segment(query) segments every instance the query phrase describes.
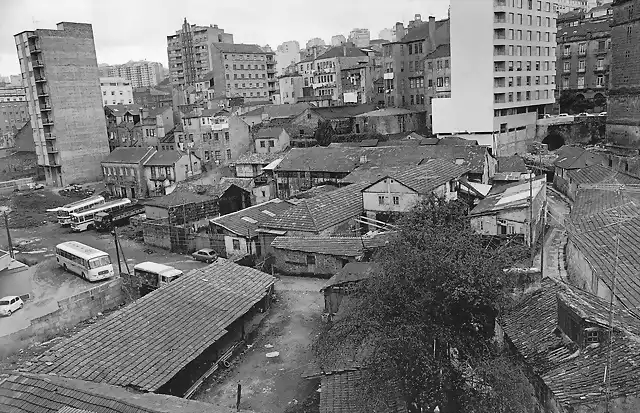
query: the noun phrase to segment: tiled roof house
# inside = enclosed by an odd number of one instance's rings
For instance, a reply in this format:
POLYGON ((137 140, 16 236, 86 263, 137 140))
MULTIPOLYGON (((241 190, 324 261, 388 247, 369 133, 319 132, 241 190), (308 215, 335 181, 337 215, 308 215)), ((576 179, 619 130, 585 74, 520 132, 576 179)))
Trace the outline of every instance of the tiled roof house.
POLYGON ((640 411, 640 320, 616 304, 613 308, 613 326, 609 321, 609 301, 595 296, 580 289, 546 277, 539 288, 527 293, 500 321, 509 345, 523 357, 531 373, 539 378, 532 381, 543 411, 567 412, 606 411, 605 404, 607 388, 604 374, 610 373, 610 396, 612 411, 629 412, 640 411), (611 369, 606 368, 611 355, 611 369), (610 341, 610 330, 614 333, 610 341))
MULTIPOLYGON (((220 258, 205 268, 194 270, 168 285, 154 291, 59 343, 33 361, 28 371, 38 374, 54 374, 58 376, 130 388, 140 391, 184 396, 201 376, 187 372, 194 367, 191 362, 204 354, 207 360, 217 360, 225 354, 231 344, 240 339, 238 319, 252 315, 256 305, 263 305, 273 286, 275 279, 269 274, 220 258)), ((202 369, 201 360, 197 368, 202 369)))

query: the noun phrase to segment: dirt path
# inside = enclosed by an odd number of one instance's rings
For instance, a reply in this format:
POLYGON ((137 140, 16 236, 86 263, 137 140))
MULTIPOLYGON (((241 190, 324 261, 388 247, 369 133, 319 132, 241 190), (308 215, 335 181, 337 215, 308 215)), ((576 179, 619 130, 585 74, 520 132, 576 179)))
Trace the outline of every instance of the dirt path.
POLYGON ((312 384, 301 377, 313 359, 311 345, 321 326, 321 317, 323 305, 323 297, 319 291, 326 280, 291 277, 283 277, 276 283, 277 299, 260 329, 260 333, 246 353, 236 360, 233 366, 223 376, 209 379, 194 398, 214 405, 235 408, 237 384, 242 384, 241 412, 248 410, 263 413, 271 413, 284 412, 288 407, 301 402, 314 390, 312 384), (265 353, 278 351, 281 355, 273 362, 266 358, 265 353))

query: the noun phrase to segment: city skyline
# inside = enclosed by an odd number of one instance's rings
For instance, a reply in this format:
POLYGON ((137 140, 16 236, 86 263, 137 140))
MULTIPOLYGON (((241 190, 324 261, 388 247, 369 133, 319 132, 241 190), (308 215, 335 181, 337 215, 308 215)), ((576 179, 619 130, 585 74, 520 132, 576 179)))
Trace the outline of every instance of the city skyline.
POLYGON ((322 9, 313 11, 313 21, 304 18, 296 19, 291 17, 307 15, 309 11, 306 5, 290 0, 278 0, 266 10, 259 8, 248 8, 243 4, 227 4, 215 5, 201 1, 163 5, 160 11, 154 3, 146 1, 132 3, 116 0, 106 4, 76 0, 64 0, 53 3, 45 3, 34 0, 3 0, 0 4, 0 14, 7 17, 0 30, 0 75, 7 76, 20 73, 13 36, 20 32, 37 28, 53 28, 61 21, 73 21, 93 24, 98 62, 113 65, 125 63, 130 60, 144 60, 161 62, 167 68, 166 36, 174 34, 180 27, 185 16, 191 24, 204 25, 215 24, 233 34, 235 43, 268 44, 274 49, 281 43, 296 39, 302 47, 311 38, 320 37, 329 45, 332 36, 338 34, 348 35, 353 28, 368 28, 374 39, 381 29, 390 28, 398 21, 406 23, 414 18, 414 14, 421 14, 423 19, 433 14, 438 19, 446 17, 449 0, 433 0, 427 4, 416 0, 400 0, 394 3, 393 10, 389 10, 382 1, 355 0, 346 3, 335 0, 325 2, 322 9), (143 25, 139 16, 144 16, 145 21, 153 20, 155 24, 143 25), (125 9, 129 12, 115 14, 110 11, 125 9), (287 21, 286 25, 273 25, 277 21, 287 21))

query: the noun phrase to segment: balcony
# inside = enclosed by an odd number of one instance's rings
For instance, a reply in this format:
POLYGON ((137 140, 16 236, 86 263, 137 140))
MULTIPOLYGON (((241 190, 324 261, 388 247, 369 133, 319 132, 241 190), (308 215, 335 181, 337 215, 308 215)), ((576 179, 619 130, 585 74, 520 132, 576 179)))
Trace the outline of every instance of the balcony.
POLYGON ((494 0, 494 7, 506 7, 507 5, 507 0, 494 0))
POLYGON ((494 23, 499 24, 506 24, 507 22, 506 13, 504 12, 495 12, 494 15, 494 23))
POLYGON ((42 82, 46 82, 46 79, 43 73, 39 73, 34 75, 35 80, 37 83, 42 82))
POLYGON ((562 56, 563 59, 569 59, 573 56, 569 53, 563 53, 562 56))
POLYGON ((39 87, 41 88, 37 88, 37 93, 38 97, 44 97, 49 96, 48 88, 44 87, 39 87))
POLYGON ((229 123, 215 123, 210 126, 212 126, 212 130, 217 131, 218 131, 230 128, 229 127, 229 123))
POLYGON ((33 54, 42 52, 41 51, 41 48, 39 42, 29 42, 29 52, 33 54))
POLYGON ((32 66, 35 68, 39 67, 43 67, 44 65, 43 60, 41 59, 33 59, 32 62, 32 66))
POLYGON ((499 29, 495 29, 494 32, 494 40, 506 40, 506 30, 503 28, 499 29))
POLYGON ((164 181, 168 179, 166 175, 167 174, 152 174, 150 179, 153 181, 160 181, 160 182, 164 181))
POLYGON ((610 49, 604 48, 603 49, 599 49, 595 51, 596 55, 605 55, 609 53, 610 49))
POLYGON ((48 156, 47 161, 48 159, 48 163, 47 166, 53 166, 57 167, 61 166, 60 163, 60 161, 56 159, 56 156, 52 154, 53 155, 48 156))
POLYGON ((505 62, 500 62, 498 63, 494 63, 494 72, 505 72, 506 70, 506 66, 505 62))
POLYGON ((59 151, 56 144, 48 144, 46 145, 46 149, 47 153, 52 154, 58 153, 59 151))
POLYGON ((394 73, 392 72, 388 73, 384 73, 383 77, 385 81, 386 80, 393 80, 394 78, 394 73))
POLYGON ((607 64, 599 66, 597 64, 594 68, 595 73, 596 72, 605 72, 609 70, 609 65, 605 65, 607 64))
POLYGON ((578 84, 577 87, 577 89, 585 89, 585 85, 583 84, 578 84))
POLYGON ((274 68, 269 68, 266 70, 268 74, 274 74, 276 73, 276 69, 274 68))
POLYGON ((578 52, 578 56, 579 56, 583 57, 587 55, 587 51, 585 50, 579 50, 578 52))
POLYGON ((46 133, 44 134, 45 140, 55 140, 56 138, 53 134, 49 133, 46 133))
POLYGON ((53 125, 53 118, 48 116, 44 116, 46 117, 42 117, 42 122, 43 126, 48 125, 53 125))

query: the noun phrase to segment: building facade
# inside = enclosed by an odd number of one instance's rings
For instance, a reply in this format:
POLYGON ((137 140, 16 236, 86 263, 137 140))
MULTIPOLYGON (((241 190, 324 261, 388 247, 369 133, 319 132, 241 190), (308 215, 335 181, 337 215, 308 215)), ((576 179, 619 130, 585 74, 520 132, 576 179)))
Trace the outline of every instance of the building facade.
MULTIPOLYGON (((425 80, 419 79, 412 80, 419 83, 414 86, 425 87, 425 96, 427 107, 431 108, 433 99, 442 98, 451 98, 451 58, 450 45, 444 44, 439 46, 432 52, 427 55, 425 59, 425 80)), ((428 113, 430 117, 429 122, 431 125, 432 119, 431 112, 428 113)), ((413 96, 410 95, 410 100, 413 100, 413 96)), ((421 101, 424 98, 420 96, 421 101)))
POLYGON ((121 147, 116 149, 108 155, 101 164, 103 179, 109 192, 113 196, 134 199, 147 197, 149 193, 143 165, 157 152, 152 148, 133 148, 121 147))
POLYGON ((352 43, 357 47, 364 48, 369 46, 371 38, 369 29, 363 28, 354 28, 349 34, 348 41, 352 43))
POLYGON ((265 52, 260 46, 253 44, 235 44, 219 43, 211 46, 211 56, 214 91, 215 96, 224 96, 228 98, 240 97, 246 101, 263 101, 270 100, 271 96, 278 90, 274 54, 273 52, 265 52))
POLYGON ((204 165, 225 165, 231 163, 251 148, 252 144, 248 125, 240 118, 225 111, 212 110, 208 109, 186 115, 183 119, 184 142, 178 142, 181 150, 194 152, 204 165))
POLYGON ((611 65, 611 80, 609 96, 607 128, 607 140, 618 145, 637 147, 640 143, 640 112, 636 109, 640 103, 640 73, 636 70, 640 55, 638 45, 640 41, 640 0, 617 0, 613 5, 613 19, 611 23, 611 42, 612 46, 611 65))
POLYGON ((13 139, 15 135, 29 120, 29 112, 25 94, 25 89, 22 87, 0 87, 0 147, 8 147, 13 146, 13 139))
POLYGON ((129 104, 133 104, 133 89, 130 81, 119 77, 100 77, 100 86, 104 105, 129 104))
POLYGON ((580 94, 584 98, 593 99, 597 106, 605 106, 609 88, 611 53, 611 43, 609 21, 594 22, 587 20, 583 20, 576 26, 567 27, 558 31, 556 55, 559 66, 556 76, 556 82, 558 86, 558 94, 565 92, 574 92, 580 94))
POLYGON ((185 18, 181 29, 177 31, 174 35, 167 36, 167 49, 171 84, 178 86, 192 85, 208 72, 213 69, 211 62, 210 49, 213 44, 221 43, 225 43, 229 44, 233 43, 233 35, 225 32, 216 25, 204 26, 200 26, 189 24, 185 18))
POLYGON ((151 62, 143 60, 144 61, 130 61, 124 64, 106 66, 101 68, 106 77, 118 77, 128 80, 133 88, 146 87, 154 86, 164 79, 163 71, 164 71, 162 64, 158 62, 151 62))
POLYGON ((14 35, 27 98, 38 163, 44 168, 46 181, 49 185, 64 186, 72 183, 91 182, 102 179, 100 163, 109 153, 109 148, 101 95, 93 32, 91 24, 64 22, 58 24, 55 30, 39 29, 14 35), (70 72, 69 67, 75 68, 70 72))
POLYGON ((292 74, 279 77, 278 79, 280 99, 281 99, 281 104, 293 104, 297 102, 297 99, 303 96, 303 85, 304 83, 303 76, 299 74, 292 74))
POLYGON ((277 47, 275 56, 276 66, 276 70, 278 75, 284 75, 287 67, 300 61, 300 47, 298 42, 294 40, 295 41, 288 41, 283 43, 277 47))
POLYGON ((338 35, 336 35, 332 36, 331 41, 331 46, 340 46, 346 43, 348 41, 347 40, 344 35, 340 34, 338 35))
MULTIPOLYGON (((428 21, 423 21, 416 15, 416 21, 412 21, 407 33, 398 41, 383 45, 382 70, 383 74, 386 106, 405 107, 410 109, 431 111, 426 98, 427 92, 425 81, 426 79, 425 58, 439 46, 449 44, 450 30, 450 23, 448 19, 436 21, 434 17, 430 16, 428 21)), ((396 30, 400 33, 404 32, 404 27, 400 22, 396 30)))
POLYGON ((176 183, 186 180, 190 176, 201 174, 201 168, 200 159, 194 154, 189 154, 175 150, 158 151, 143 164, 146 183, 149 192, 149 196, 161 196, 166 194, 169 188, 175 188, 176 183))
POLYGON ((494 155, 506 156, 526 150, 526 142, 535 138, 535 124, 538 116, 544 113, 547 106, 555 103, 556 45, 556 12, 552 1, 532 0, 481 0, 473 2, 453 0, 451 4, 451 39, 452 82, 451 98, 434 100, 433 115, 433 132, 439 135, 456 134, 469 134, 481 144, 492 148, 494 155), (471 32, 467 29, 471 23, 478 29, 471 32), (456 64, 455 62, 473 62, 473 64, 456 64))

